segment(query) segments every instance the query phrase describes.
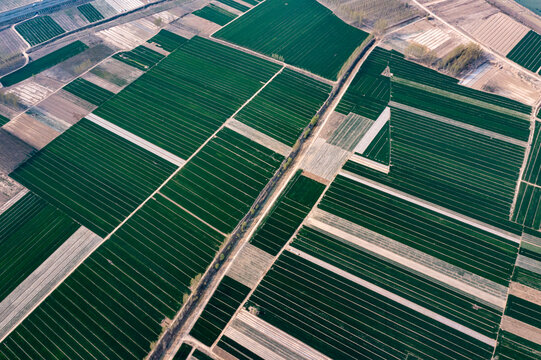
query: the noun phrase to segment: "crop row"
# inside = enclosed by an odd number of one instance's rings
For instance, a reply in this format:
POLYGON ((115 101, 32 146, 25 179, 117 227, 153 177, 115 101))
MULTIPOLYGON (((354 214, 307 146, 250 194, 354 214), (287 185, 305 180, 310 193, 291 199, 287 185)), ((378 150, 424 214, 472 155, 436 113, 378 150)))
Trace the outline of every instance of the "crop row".
POLYGON ((517 266, 514 271, 512 281, 519 283, 537 290, 541 291, 541 274, 525 269, 521 267, 517 266))
POLYGON ((201 9, 193 12, 193 14, 222 26, 226 24, 237 17, 237 15, 230 12, 220 7, 213 4, 209 4, 201 9))
POLYGON ((174 170, 175 166, 159 157, 85 119, 83 119, 35 155, 11 174, 13 178, 63 210, 69 215, 100 236, 104 236, 110 232, 161 184, 174 170))
POLYGON ((263 221, 250 241, 254 245, 275 257, 291 237, 315 204, 325 187, 324 185, 304 176, 300 175, 291 180, 287 188, 269 214, 263 221))
POLYGON ((2 86, 8 87, 31 77, 64 61, 88 49, 87 45, 86 45, 80 41, 75 41, 36 60, 31 61, 29 64, 18 70, 1 78, 2 86))
POLYGON ((322 200, 319 207, 324 210, 440 259, 484 277, 504 285, 508 285, 517 254, 517 244, 425 208, 342 176, 338 176, 331 186, 322 200))
POLYGON ((249 302, 260 308, 260 317, 264 320, 311 346, 329 357, 337 359, 380 359, 431 358, 444 360, 489 359, 494 348, 457 331, 366 288, 293 254, 285 252, 278 260, 267 274, 251 297, 249 302))
POLYGON ((239 308, 250 291, 250 288, 227 276, 225 276, 212 296, 189 334, 207 346, 211 346, 217 339, 235 312, 239 308))
POLYGON ((351 112, 364 116, 373 120, 377 118, 386 106, 390 98, 390 78, 386 76, 381 75, 389 64, 390 52, 377 46, 363 63, 360 69, 354 78, 336 109, 340 113, 347 114, 351 112))
POLYGON ((279 66, 223 45, 196 36, 189 41, 94 112, 97 115, 150 142, 186 160, 191 155, 245 102, 267 81, 278 71, 279 66))
POLYGON ((255 354, 241 345, 224 335, 220 340, 217 346, 233 356, 239 360, 263 360, 263 358, 255 354))
POLYGON ((389 165, 390 161, 390 129, 389 122, 386 123, 367 148, 362 155, 367 158, 378 162, 384 164, 389 165))
POLYGON ((501 112, 496 109, 490 109, 485 107, 472 104, 444 94, 439 94, 416 87, 407 85, 393 80, 392 87, 392 101, 409 106, 438 115, 442 116, 467 124, 525 141, 527 141, 529 136, 529 128, 530 124, 527 116, 515 116, 501 112))
POLYGON ((172 360, 186 360, 191 352, 193 348, 192 346, 184 342, 176 353, 172 360))
POLYGON ((541 66, 541 36, 532 30, 530 30, 521 40, 507 55, 507 57, 520 65, 534 72, 537 72, 541 66))
POLYGON ((501 360, 538 360, 541 353, 541 345, 532 342, 506 331, 502 331, 498 339, 498 346, 495 352, 494 358, 501 360))
POLYGON ((395 51, 391 51, 390 68, 394 76, 412 81, 416 83, 422 84, 455 94, 459 95, 490 104, 499 106, 525 114, 531 113, 531 107, 514 100, 488 92, 480 91, 464 86, 458 84, 458 79, 451 77, 429 68, 410 61, 406 60, 403 55, 395 51))
POLYGON ((73 359, 140 359, 145 357, 161 332, 164 320, 173 318, 182 305, 183 294, 189 292, 190 280, 199 273, 203 273, 214 257, 223 237, 164 197, 159 195, 145 205, 89 257, 22 322, 0 345, 0 358, 11 359, 66 358, 73 359))
POLYGON ((274 78, 239 114, 235 116, 236 119, 289 146, 293 146, 303 130, 327 98, 331 90, 331 86, 320 82, 310 77, 301 74, 289 69, 285 69, 274 78))
POLYGON ((149 69, 155 65, 165 57, 161 54, 144 46, 141 45, 129 51, 116 54, 112 57, 123 62, 138 69, 145 71, 149 69))
POLYGON ((225 127, 201 149, 167 184, 160 192, 209 224, 226 233, 231 232, 247 212, 254 201, 278 168, 284 157, 251 140, 225 127))
POLYGON ((505 315, 513 318, 523 322, 537 328, 541 328, 541 306, 521 298, 517 297, 513 295, 509 295, 506 308, 505 315))
POLYGON ((39 44, 59 35, 65 32, 65 30, 49 16, 40 16, 28 20, 22 23, 15 25, 15 30, 32 46, 39 44))
POLYGON ((84 4, 77 7, 77 8, 82 15, 91 23, 104 19, 104 16, 91 4, 84 4))
POLYGON ((539 230, 541 226, 541 187, 522 182, 521 182, 518 195, 513 214, 512 220, 517 223, 523 225, 532 229, 539 230))
POLYGON ((79 225, 55 207, 50 205, 33 193, 28 193, 0 216, 0 302, 46 259, 70 236, 76 231, 79 225))
POLYGON ((183 44, 189 40, 172 32, 162 29, 159 33, 147 41, 149 43, 155 43, 156 45, 169 52, 173 51, 183 44))
POLYGON ((67 91, 86 101, 90 103, 98 106, 100 105, 115 95, 115 94, 94 84, 82 78, 78 78, 73 81, 65 86, 64 86, 63 90, 67 91))
POLYGON ((535 125, 535 129, 533 141, 531 147, 527 164, 525 171, 523 175, 523 180, 533 184, 540 185, 541 187, 541 122, 536 121, 535 125))
POLYGON ((487 336, 496 338, 503 311, 498 311, 471 298, 440 284, 425 276, 420 275, 369 253, 344 240, 323 233, 308 227, 303 227, 292 244, 293 247, 335 266, 349 273, 396 294, 487 336))
POLYGON ((249 7, 248 7, 237 2, 233 0, 216 0, 224 4, 242 12, 249 10, 249 7))
POLYGON ((386 175, 350 162, 345 165, 346 169, 389 185, 413 195, 469 216, 514 232, 520 232, 520 227, 509 221, 510 210, 524 155, 524 148, 516 145, 396 108, 391 109, 391 137, 392 141, 391 154, 393 166, 392 171, 386 175))
POLYGON ((312 0, 267 0, 234 22, 217 32, 214 36, 268 55, 282 57, 285 62, 330 79, 336 79, 341 68, 349 57, 369 34, 345 23, 337 17, 328 9, 316 1, 312 0))

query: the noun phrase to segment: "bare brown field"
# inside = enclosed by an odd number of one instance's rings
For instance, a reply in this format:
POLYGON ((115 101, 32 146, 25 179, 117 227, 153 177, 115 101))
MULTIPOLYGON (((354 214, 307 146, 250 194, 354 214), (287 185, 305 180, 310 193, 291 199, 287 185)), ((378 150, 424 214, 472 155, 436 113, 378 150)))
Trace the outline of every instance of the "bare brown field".
POLYGON ((39 150, 60 135, 60 132, 56 131, 50 127, 38 121, 32 117, 26 114, 23 114, 3 126, 4 130, 17 137, 27 144, 36 149, 39 150))
POLYGON ((73 95, 62 90, 47 98, 38 105, 37 108, 47 115, 53 118, 59 119, 69 124, 73 125, 96 108, 97 107, 81 99, 77 98, 73 95))
POLYGON ((511 51, 515 46, 529 30, 527 27, 519 23, 503 13, 500 12, 495 14, 463 26, 464 30, 471 34, 475 39, 499 53, 505 55, 511 51))
POLYGON ((212 33, 221 28, 221 26, 217 24, 192 14, 190 14, 177 21, 182 25, 195 30, 196 33, 203 36, 212 34, 212 33))

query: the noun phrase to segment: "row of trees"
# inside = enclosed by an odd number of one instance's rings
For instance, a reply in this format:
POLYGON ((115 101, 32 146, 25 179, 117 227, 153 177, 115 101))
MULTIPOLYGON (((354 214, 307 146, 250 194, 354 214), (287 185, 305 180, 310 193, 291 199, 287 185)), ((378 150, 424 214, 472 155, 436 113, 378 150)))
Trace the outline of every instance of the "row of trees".
POLYGON ((426 65, 435 67, 454 76, 456 76, 478 65, 483 59, 483 52, 479 45, 474 43, 464 44, 459 45, 441 59, 439 59, 434 51, 429 49, 425 46, 415 43, 411 43, 404 51, 406 57, 413 59, 426 65))

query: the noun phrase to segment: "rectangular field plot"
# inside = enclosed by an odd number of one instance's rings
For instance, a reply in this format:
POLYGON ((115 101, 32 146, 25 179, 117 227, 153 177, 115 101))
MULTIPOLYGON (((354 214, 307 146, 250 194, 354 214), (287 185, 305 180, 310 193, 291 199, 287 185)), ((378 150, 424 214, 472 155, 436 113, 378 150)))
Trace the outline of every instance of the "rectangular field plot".
POLYGON ((191 352, 193 348, 191 345, 185 343, 184 342, 176 353, 172 360, 186 360, 191 352))
POLYGON ((237 15, 230 12, 220 7, 213 4, 210 4, 199 10, 193 12, 193 14, 202 18, 210 21, 222 26, 226 24, 237 17, 237 15))
POLYGON ((495 353, 495 358, 502 360, 538 360, 541 353, 541 345, 537 344, 505 331, 502 331, 497 343, 499 343, 495 353))
POLYGON ((366 59, 351 83, 336 109, 336 111, 346 115, 352 112, 356 114, 361 115, 375 121, 387 105, 390 98, 390 78, 382 74, 389 65, 391 52, 377 46, 366 59))
POLYGON ((229 354, 232 355, 239 360, 263 360, 263 358, 257 355, 231 339, 224 335, 220 340, 217 346, 225 351, 229 354))
POLYGON ((368 147, 363 153, 362 156, 380 163, 388 165, 390 161, 390 127, 388 122, 387 122, 373 140, 368 147))
POLYGON ((254 99, 235 116, 236 119, 285 144, 291 146, 295 143, 303 130, 325 101, 332 88, 328 85, 289 69, 285 69, 274 78, 254 99))
POLYGON ((111 231, 140 204, 175 170, 176 166, 85 119, 83 119, 13 172, 12 177, 47 200, 59 207, 90 230, 103 237, 111 231))
POLYGON ((508 299, 505 315, 513 318, 538 328, 541 328, 541 306, 538 305, 518 297, 510 295, 508 299))
POLYGON ((28 276, 66 240, 78 229, 79 225, 62 212, 32 193, 28 193, 0 216, 0 302, 28 276))
POLYGON ((345 165, 345 169, 394 187, 405 192, 466 215, 513 232, 520 232, 520 227, 509 221, 510 210, 524 155, 524 148, 516 145, 409 112, 398 108, 391 108, 391 137, 392 141, 391 152, 392 163, 391 172, 387 175, 350 162, 345 165))
POLYGON ((66 60, 88 49, 88 46, 80 41, 76 41, 38 59, 31 62, 22 68, 12 73, 1 78, 2 85, 6 87, 10 86, 29 78, 66 60))
POLYGON ((503 285, 508 286, 518 250, 517 244, 459 221, 444 216, 420 206, 342 176, 338 176, 326 193, 319 206, 324 210, 440 259, 503 285))
POLYGON ((64 33, 66 31, 49 16, 39 16, 41 17, 36 17, 19 24, 15 25, 15 30, 32 46, 39 44, 64 33))
POLYGON ((524 114, 526 119, 531 111, 531 106, 526 105, 517 101, 498 95, 483 91, 477 90, 458 84, 458 79, 448 76, 437 71, 413 62, 406 60, 403 55, 395 51, 391 51, 390 69, 394 79, 406 80, 411 85, 457 100, 490 109, 491 107, 497 111, 509 113, 516 115, 524 114))
POLYGON ((248 10, 250 8, 237 2, 233 0, 217 0, 217 1, 233 8, 242 12, 244 12, 248 10))
POLYGON ((10 119, 4 116, 0 115, 0 127, 9 122, 10 120, 10 119))
POLYGON ((521 182, 518 195, 517 200, 512 218, 514 222, 535 230, 539 230, 541 226, 541 187, 523 182, 521 182))
POLYGON ((523 180, 527 182, 541 186, 541 123, 536 121, 535 126, 535 131, 533 140, 530 151, 527 165, 525 171, 523 175, 523 180))
POLYGON ((217 339, 229 321, 250 291, 248 287, 227 276, 225 276, 214 293, 189 334, 207 346, 211 346, 217 339))
POLYGON ((393 78, 391 98, 393 102, 408 106, 412 108, 433 114, 489 131, 527 142, 529 135, 529 113, 521 112, 501 106, 479 101, 444 90, 444 91, 424 85, 397 78, 393 78))
POLYGON ((95 114, 152 143, 182 158, 186 159, 200 147, 229 117, 278 71, 280 66, 202 38, 196 36, 153 68, 112 99, 96 110, 95 114))
POLYGON ((276 256, 282 248, 291 237, 315 204, 325 187, 324 185, 304 176, 300 175, 292 179, 284 193, 268 215, 263 221, 250 241, 252 244, 274 256, 276 256))
POLYGON ((461 324, 492 338, 496 338, 503 311, 496 310, 482 303, 438 283, 438 282, 385 260, 355 246, 347 241, 308 227, 303 227, 291 246, 337 267, 369 282, 385 289, 461 324))
POLYGON ((225 233, 231 232, 246 213, 254 201, 278 168, 283 157, 229 129, 224 128, 174 176, 160 192, 212 226, 225 233))
POLYGON ((507 54, 507 58, 515 62, 529 70, 537 72, 541 66, 541 36, 532 30, 530 30, 514 48, 507 54))
POLYGON ((300 340, 331 358, 338 359, 384 359, 429 358, 445 360, 488 359, 492 355, 493 347, 430 318, 359 284, 321 267, 289 252, 284 252, 265 277, 251 297, 248 304, 257 306, 260 310, 259 317, 300 340))
POLYGON ((73 81, 65 86, 63 89, 90 103, 98 106, 100 105, 115 95, 115 94, 92 83, 82 78, 78 78, 73 81))
POLYGON ((82 5, 77 7, 77 8, 82 15, 91 23, 104 19, 104 16, 91 4, 84 4, 82 5))
POLYGON ((244 15, 238 20, 218 31, 214 36, 271 56, 275 54, 282 57, 286 63, 296 66, 330 79, 336 79, 341 68, 352 53, 363 41, 368 36, 366 32, 348 25, 337 17, 328 9, 314 0, 268 0, 244 15))
POLYGON ((188 39, 166 30, 161 29, 159 33, 147 41, 149 43, 153 43, 165 50, 171 52, 175 50, 180 46, 185 43, 188 39))
POLYGON ((112 57, 123 62, 140 70, 145 71, 157 64, 161 60, 165 57, 163 55, 144 46, 139 46, 130 51, 119 53, 112 57))
POLYGON ((150 344, 158 339, 164 320, 172 319, 182 304, 183 294, 189 292, 190 279, 205 270, 215 256, 223 237, 160 195, 144 206, 90 256, 0 344, 0 358, 13 359, 50 359, 57 358, 80 359, 143 359, 150 350, 150 344))

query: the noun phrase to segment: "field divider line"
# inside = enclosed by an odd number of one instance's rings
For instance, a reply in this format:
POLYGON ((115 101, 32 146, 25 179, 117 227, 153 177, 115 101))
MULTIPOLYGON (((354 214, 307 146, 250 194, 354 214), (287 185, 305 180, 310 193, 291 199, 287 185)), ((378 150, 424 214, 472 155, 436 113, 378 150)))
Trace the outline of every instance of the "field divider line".
POLYGON ((452 119, 404 104, 390 100, 389 106, 415 114, 429 118, 433 120, 448 124, 460 128, 482 135, 513 144, 521 147, 528 148, 528 142, 516 139, 512 137, 505 135, 473 125, 452 119))
POLYGON ((41 303, 50 294, 51 290, 57 287, 64 279, 64 274, 72 271, 73 261, 94 251, 96 244, 101 243, 101 238, 86 228, 81 226, 57 249, 42 263, 19 284, 0 304, 0 343, 37 307, 33 302, 41 303))
POLYGON ((85 118, 107 130, 154 154, 168 161, 177 166, 182 167, 186 162, 185 160, 154 144, 122 128, 90 112, 85 118))
POLYGON ((176 206, 182 210, 195 218, 200 221, 204 224, 220 234, 226 239, 228 235, 224 233, 218 229, 208 223, 179 204, 167 196, 160 192, 158 194, 176 206))
MULTIPOLYGON (((80 259, 78 261, 69 272, 65 274, 63 278, 61 278, 56 286, 52 288, 44 295, 42 299, 33 306, 24 317, 21 318, 5 336, 7 337, 22 322, 61 284, 91 255, 106 241, 109 239, 149 201, 161 191, 170 180, 178 174, 185 164, 189 162, 194 157, 225 127, 226 122, 224 122, 212 135, 208 137, 202 145, 185 161, 184 165, 179 167, 157 188, 118 225, 106 236, 102 238, 102 241, 98 242, 92 250, 87 255, 80 259)), ((240 107, 242 108, 248 103, 272 81, 283 69, 283 68, 272 77, 249 99, 240 107)), ((182 312, 178 311, 175 318, 182 312)), ((219 256, 217 252, 216 257, 219 256)), ((165 331, 162 336, 166 333, 165 331)))
POLYGON ((264 54, 239 45, 214 37, 214 34, 226 27, 233 22, 239 19, 244 15, 248 13, 257 7, 266 2, 263 0, 256 5, 251 8, 227 23, 220 28, 208 35, 208 39, 236 49, 244 52, 258 57, 277 64, 290 68, 295 71, 303 74, 313 78, 319 81, 327 84, 332 86, 336 85, 337 81, 333 81, 325 78, 321 76, 304 69, 288 64, 286 62, 278 60, 264 54))
POLYGON ((407 201, 414 204, 456 220, 505 239, 515 243, 520 244, 520 236, 512 234, 506 231, 497 228, 479 221, 456 212, 405 193, 395 189, 371 180, 346 170, 341 170, 339 174, 354 181, 378 190, 407 201))
POLYGON ((363 154, 379 133, 384 126, 389 122, 391 115, 390 108, 387 106, 378 117, 376 121, 371 125, 369 129, 360 140, 352 152, 356 153, 363 154))
MULTIPOLYGON (((236 17, 212 32, 212 33, 209 34, 209 37, 213 37, 214 34, 240 18, 244 15, 248 13, 254 9, 258 6, 264 3, 267 0, 263 0, 254 5, 249 9, 237 16, 236 17)), ((209 4, 210 6, 210 1, 209 4)))
POLYGON ((526 148, 522 165, 519 171, 518 181, 516 182, 515 191, 509 214, 509 219, 511 219, 514 215, 516 205, 517 205, 521 182, 523 181, 524 174, 528 165, 529 161, 530 154, 534 145, 536 124, 537 124, 537 115, 541 108, 541 99, 532 107, 532 111, 530 117, 530 132, 526 148))
POLYGON ((225 335, 262 357, 273 354, 273 360, 275 356, 285 358, 289 358, 309 360, 332 360, 332 359, 310 346, 277 327, 271 324, 246 310, 241 310, 236 318, 237 324, 232 324, 225 335), (268 346, 271 341, 285 349, 290 354, 278 354, 268 346), (255 340, 248 334, 250 330, 254 330, 262 336, 269 340, 265 343, 255 340), (241 329, 238 323, 243 324, 247 329, 241 329))
MULTIPOLYGON (((282 193, 298 170, 300 170, 303 158, 308 152, 309 148, 313 145, 332 114, 340 102, 364 62, 377 46, 379 42, 376 41, 368 48, 363 56, 354 67, 338 93, 325 112, 320 123, 315 128, 313 135, 309 137, 306 144, 290 169, 290 172, 283 177, 281 186, 276 188, 260 213, 259 218, 254 221, 250 229, 245 235, 243 241, 236 253, 232 255, 228 263, 224 268, 224 272, 221 278, 228 272, 236 258, 241 252, 242 248, 247 244, 262 222, 270 213, 274 207, 275 202, 279 199, 282 193)), ((200 306, 197 312, 192 316, 191 323, 186 326, 189 332, 192 328, 209 301, 222 279, 220 279, 210 291, 207 299, 200 306)), ((245 297, 243 302, 251 297, 255 290, 271 268, 276 260, 281 256, 286 246, 283 246, 275 257, 274 255, 274 260, 262 273, 259 280, 245 297)), ((305 221, 316 208, 318 204, 333 181, 329 181, 311 210, 286 243, 287 246, 295 237, 305 221)), ((226 325, 211 348, 215 346, 242 309, 241 305, 231 317, 226 325)), ((176 348, 179 349, 183 334, 179 334, 179 343, 176 348)))
POLYGON ((476 339, 490 346, 496 346, 496 340, 482 334, 450 319, 434 312, 409 300, 384 289, 365 280, 351 274, 333 265, 312 256, 291 246, 287 246, 286 250, 325 269, 381 295, 410 309, 452 328, 476 339))
POLYGON ((14 196, 1 206, 0 207, 0 215, 4 213, 5 212, 19 200, 30 191, 25 187, 22 189, 14 196))
POLYGON ((305 221, 305 226, 326 234, 337 240, 348 243, 370 255, 374 255, 392 264, 399 264, 426 279, 434 280, 442 284, 447 288, 458 292, 502 312, 505 307, 505 295, 507 287, 497 284, 491 284, 489 280, 426 254, 418 250, 388 238, 388 247, 384 244, 366 240, 371 235, 366 233, 354 233, 362 226, 354 224, 347 224, 350 222, 319 209, 316 213, 305 221), (487 292, 482 286, 476 288, 476 281, 481 285, 492 285, 500 291, 487 292), (337 227, 340 221, 352 227, 354 231, 348 232, 343 226, 337 227), (441 269, 449 269, 450 271, 446 273, 441 269), (425 259, 418 260, 423 254, 425 259), (465 275, 460 275, 463 270, 465 275))
POLYGON ((226 127, 256 142, 265 147, 270 149, 275 152, 280 154, 286 158, 292 150, 292 147, 287 145, 256 129, 234 118, 230 118, 226 123, 226 127))

